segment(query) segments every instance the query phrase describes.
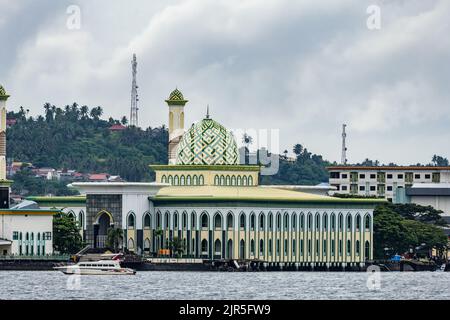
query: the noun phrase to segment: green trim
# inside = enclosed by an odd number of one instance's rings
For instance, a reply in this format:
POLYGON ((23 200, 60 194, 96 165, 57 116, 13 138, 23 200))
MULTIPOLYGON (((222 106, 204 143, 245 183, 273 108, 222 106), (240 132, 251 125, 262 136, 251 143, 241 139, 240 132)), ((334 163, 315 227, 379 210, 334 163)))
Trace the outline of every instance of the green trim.
POLYGON ((184 106, 190 101, 186 100, 179 101, 175 100, 165 100, 168 105, 171 106, 184 106))
POLYGON ((258 202, 266 204, 271 203, 296 203, 319 204, 353 204, 375 206, 379 204, 386 203, 387 201, 383 199, 338 199, 334 198, 330 199, 326 198, 322 199, 295 199, 270 197, 262 199, 261 198, 243 197, 238 198, 234 197, 228 197, 222 196, 218 197, 210 196, 191 196, 193 197, 185 196, 153 196, 148 199, 156 203, 163 202, 211 202, 228 202, 232 201, 243 202, 258 202))
POLYGON ((154 170, 165 171, 260 171, 261 166, 251 165, 149 165, 150 168, 154 170))
POLYGON ((60 197, 54 197, 34 196, 35 197, 31 196, 32 197, 27 197, 26 200, 32 201, 43 204, 43 203, 52 204, 56 203, 60 204, 65 203, 86 203, 86 196, 70 196, 64 197, 66 196, 60 197))
POLYGON ((10 180, 0 180, 0 186, 6 186, 4 185, 8 186, 12 185, 14 181, 10 180))

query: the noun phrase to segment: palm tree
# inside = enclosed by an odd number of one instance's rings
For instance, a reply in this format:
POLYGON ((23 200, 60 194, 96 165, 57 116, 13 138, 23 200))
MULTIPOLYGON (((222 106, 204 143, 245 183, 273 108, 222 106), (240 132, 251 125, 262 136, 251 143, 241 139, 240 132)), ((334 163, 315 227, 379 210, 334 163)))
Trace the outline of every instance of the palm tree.
POLYGON ((185 251, 185 246, 182 240, 177 237, 174 237, 173 240, 170 241, 169 246, 171 250, 171 253, 174 253, 177 257, 178 258, 182 257, 182 256, 185 251))
POLYGON ((113 248, 114 252, 117 253, 123 240, 123 230, 121 229, 111 228, 108 230, 107 239, 107 243, 109 247, 113 248))

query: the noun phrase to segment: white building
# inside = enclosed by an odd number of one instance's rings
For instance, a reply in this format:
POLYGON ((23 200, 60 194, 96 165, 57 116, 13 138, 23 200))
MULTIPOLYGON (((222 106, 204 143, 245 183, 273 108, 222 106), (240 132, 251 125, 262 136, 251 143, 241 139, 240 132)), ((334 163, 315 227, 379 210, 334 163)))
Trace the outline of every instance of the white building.
POLYGON ((2 209, 0 212, 0 255, 7 256, 11 255, 36 256, 53 255, 53 216, 59 212, 55 210, 17 209, 2 209))
POLYGON ((336 187, 335 193, 365 196, 374 196, 383 197, 391 201, 396 197, 397 188, 406 188, 410 187, 414 184, 431 183, 450 183, 450 167, 420 166, 333 166, 327 168, 330 174, 329 181, 330 185, 336 187))

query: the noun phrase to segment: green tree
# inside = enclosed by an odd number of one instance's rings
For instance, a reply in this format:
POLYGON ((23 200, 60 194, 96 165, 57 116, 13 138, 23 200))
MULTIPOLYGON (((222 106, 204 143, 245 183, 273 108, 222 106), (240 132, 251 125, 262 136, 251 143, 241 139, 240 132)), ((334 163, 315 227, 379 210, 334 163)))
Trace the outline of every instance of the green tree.
POLYGON ((186 248, 182 240, 177 237, 174 237, 169 243, 169 247, 173 255, 174 254, 175 254, 177 258, 181 258, 184 253, 186 248))
POLYGON ((74 254, 78 252, 82 249, 83 245, 82 237, 80 233, 81 229, 75 220, 69 215, 65 213, 60 213, 55 215, 53 221, 53 242, 54 250, 63 254, 74 254))
POLYGON ((117 253, 119 250, 123 240, 123 230, 118 228, 111 228, 108 230, 107 237, 107 245, 114 250, 114 253, 117 253))

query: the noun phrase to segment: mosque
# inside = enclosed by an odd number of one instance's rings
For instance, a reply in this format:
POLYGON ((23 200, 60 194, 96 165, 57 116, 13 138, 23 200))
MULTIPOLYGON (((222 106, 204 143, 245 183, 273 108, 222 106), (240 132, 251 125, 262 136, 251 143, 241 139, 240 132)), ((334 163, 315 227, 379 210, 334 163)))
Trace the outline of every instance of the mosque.
POLYGON ((79 190, 82 196, 72 197, 31 197, 42 208, 63 210, 71 214, 82 226, 84 240, 94 248, 104 248, 107 244, 107 233, 110 228, 123 229, 123 248, 142 255, 155 256, 175 238, 183 243, 183 257, 213 260, 217 259, 256 260, 274 264, 296 263, 300 265, 353 266, 362 265, 373 256, 373 209, 381 200, 369 199, 342 199, 315 192, 313 188, 290 186, 259 186, 260 165, 244 165, 239 163, 239 154, 235 138, 231 132, 210 117, 209 112, 204 119, 185 130, 185 107, 188 102, 177 88, 166 101, 169 108, 169 163, 165 165, 149 165, 156 172, 156 181, 152 183, 72 183, 73 187, 79 190))

